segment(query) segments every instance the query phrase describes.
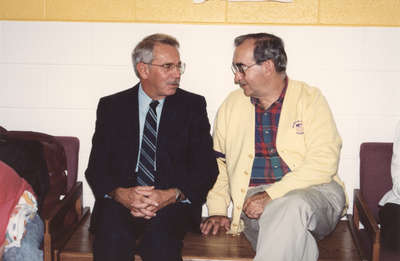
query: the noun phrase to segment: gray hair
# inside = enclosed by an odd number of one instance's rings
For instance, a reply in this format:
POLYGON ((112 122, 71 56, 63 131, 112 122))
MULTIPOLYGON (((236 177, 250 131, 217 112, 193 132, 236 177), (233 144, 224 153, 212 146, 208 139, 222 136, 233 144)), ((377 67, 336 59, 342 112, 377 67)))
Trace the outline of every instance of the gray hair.
POLYGON ((249 39, 255 40, 254 45, 254 50, 253 54, 255 62, 258 64, 268 60, 272 60, 275 66, 275 70, 280 73, 281 72, 286 72, 287 57, 282 39, 272 34, 264 33, 257 33, 251 34, 243 35, 236 37, 234 41, 235 47, 237 47, 245 41, 249 39))
POLYGON ((179 43, 174 37, 164 34, 154 34, 144 38, 141 42, 138 43, 132 52, 132 60, 135 73, 139 78, 139 74, 136 67, 138 63, 142 62, 145 63, 151 63, 153 59, 153 49, 156 44, 164 44, 172 46, 178 49, 179 47, 179 43))

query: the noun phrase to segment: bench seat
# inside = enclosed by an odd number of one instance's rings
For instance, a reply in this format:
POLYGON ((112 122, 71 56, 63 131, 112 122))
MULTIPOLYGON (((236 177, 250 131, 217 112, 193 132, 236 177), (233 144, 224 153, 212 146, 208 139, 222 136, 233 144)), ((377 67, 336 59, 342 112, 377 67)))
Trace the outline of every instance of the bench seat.
MULTIPOLYGON (((184 241, 183 256, 183 260, 188 261, 220 261, 224 260, 237 261, 253 261, 254 253, 249 243, 242 233, 240 236, 232 236, 224 233, 220 233, 216 236, 202 236, 198 234, 188 233, 184 241)), ((319 261, 361 261, 358 252, 353 242, 347 221, 341 221, 338 225, 334 232, 319 243, 320 254, 319 261)), ((90 218, 87 218, 74 233, 58 256, 58 260, 63 261, 93 261, 92 248, 92 238, 88 230, 90 218)), ((134 261, 141 261, 140 257, 136 256, 134 261)))

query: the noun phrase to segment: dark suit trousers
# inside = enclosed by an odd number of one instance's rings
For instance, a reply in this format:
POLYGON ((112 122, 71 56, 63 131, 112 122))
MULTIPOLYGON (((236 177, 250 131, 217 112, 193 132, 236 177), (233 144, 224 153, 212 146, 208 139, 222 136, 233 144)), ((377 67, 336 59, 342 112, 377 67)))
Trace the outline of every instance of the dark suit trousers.
POLYGON ((94 261, 109 261, 113 260, 126 261, 132 261, 134 254, 139 254, 144 261, 182 261, 181 253, 184 236, 189 227, 190 205, 182 203, 172 204, 158 211, 156 216, 150 220, 146 220, 142 218, 134 218, 130 213, 128 209, 111 199, 102 199, 97 202, 101 204, 96 217, 96 226, 94 244, 94 261), (138 244, 136 244, 136 239, 140 239, 138 244))
POLYGON ((384 245, 394 251, 400 252, 400 205, 395 203, 386 203, 384 206, 379 208, 379 216, 381 223, 381 235, 384 245))

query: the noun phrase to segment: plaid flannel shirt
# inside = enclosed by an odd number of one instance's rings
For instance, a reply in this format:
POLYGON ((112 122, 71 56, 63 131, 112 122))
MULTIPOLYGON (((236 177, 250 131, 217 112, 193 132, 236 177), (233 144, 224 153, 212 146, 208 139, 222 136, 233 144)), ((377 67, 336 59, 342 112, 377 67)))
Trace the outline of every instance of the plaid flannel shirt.
POLYGON ((280 97, 267 109, 265 111, 259 104, 259 100, 255 98, 251 98, 251 102, 255 105, 255 120, 256 124, 255 129, 255 156, 253 164, 250 182, 250 186, 255 186, 263 184, 270 184, 280 180, 284 175, 290 171, 288 166, 279 155, 276 148, 276 139, 280 116, 281 110, 287 87, 288 81, 286 77, 285 82, 285 86, 281 93, 280 97))

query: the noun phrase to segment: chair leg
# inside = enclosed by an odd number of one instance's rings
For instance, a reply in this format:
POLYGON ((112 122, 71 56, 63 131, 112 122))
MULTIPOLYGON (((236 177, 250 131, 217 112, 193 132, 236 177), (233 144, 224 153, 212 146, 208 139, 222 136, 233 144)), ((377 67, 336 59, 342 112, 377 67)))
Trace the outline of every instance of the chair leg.
POLYGON ((44 261, 52 261, 52 256, 51 235, 49 232, 49 224, 46 219, 45 224, 45 228, 43 246, 43 251, 44 261))
POLYGON ((372 256, 372 261, 379 261, 380 255, 380 245, 379 240, 377 243, 376 241, 373 245, 372 256))
POLYGON ((353 209, 353 223, 355 228, 359 231, 360 225, 359 226, 360 222, 359 213, 358 209, 354 204, 353 209))

